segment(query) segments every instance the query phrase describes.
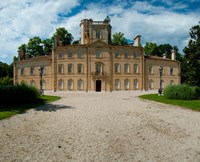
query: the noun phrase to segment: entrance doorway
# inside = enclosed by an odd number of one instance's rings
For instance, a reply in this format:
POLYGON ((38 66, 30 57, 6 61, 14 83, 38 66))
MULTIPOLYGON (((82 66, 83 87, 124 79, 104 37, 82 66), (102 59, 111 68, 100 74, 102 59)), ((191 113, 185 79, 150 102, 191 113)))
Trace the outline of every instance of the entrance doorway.
POLYGON ((101 80, 96 80, 96 92, 101 92, 101 80))

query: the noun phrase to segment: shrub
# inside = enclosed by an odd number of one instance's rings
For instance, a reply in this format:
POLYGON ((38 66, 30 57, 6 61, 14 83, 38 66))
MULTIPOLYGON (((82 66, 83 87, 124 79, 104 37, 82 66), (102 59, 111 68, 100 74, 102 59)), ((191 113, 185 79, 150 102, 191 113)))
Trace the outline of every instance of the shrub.
POLYGON ((164 90, 164 95, 166 98, 173 99, 179 99, 188 100, 197 99, 198 97, 199 89, 197 87, 191 86, 184 84, 182 85, 171 85, 167 86, 164 90))
POLYGON ((1 100, 0 105, 10 105, 19 104, 32 103, 39 99, 39 91, 34 87, 24 84, 16 84, 18 85, 8 86, 0 86, 0 98, 1 100))
POLYGON ((197 98, 200 99, 200 87, 196 87, 196 90, 197 98))

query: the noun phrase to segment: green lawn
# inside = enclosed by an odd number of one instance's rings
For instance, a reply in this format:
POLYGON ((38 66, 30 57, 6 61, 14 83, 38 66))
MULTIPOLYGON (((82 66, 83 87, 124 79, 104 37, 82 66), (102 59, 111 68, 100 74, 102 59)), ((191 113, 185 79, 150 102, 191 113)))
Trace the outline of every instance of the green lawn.
POLYGON ((185 100, 169 99, 165 98, 165 96, 158 96, 158 94, 149 94, 145 95, 139 96, 139 98, 150 100, 167 104, 175 105, 183 107, 188 108, 195 110, 200 111, 200 100, 185 100))
POLYGON ((57 96, 47 96, 45 95, 41 97, 38 101, 38 102, 30 104, 18 105, 12 105, 4 106, 0 108, 0 120, 12 116, 16 114, 22 113, 29 109, 37 107, 41 105, 43 105, 47 103, 55 101, 61 98, 57 96))

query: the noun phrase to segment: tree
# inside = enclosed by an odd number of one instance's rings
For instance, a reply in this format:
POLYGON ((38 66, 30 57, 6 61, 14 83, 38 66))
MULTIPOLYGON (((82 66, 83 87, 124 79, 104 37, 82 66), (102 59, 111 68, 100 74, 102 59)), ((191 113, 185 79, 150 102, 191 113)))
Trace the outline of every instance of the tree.
POLYGON ((47 55, 51 54, 51 50, 53 42, 52 39, 46 39, 42 41, 42 42, 44 46, 43 51, 44 49, 43 53, 46 55, 47 55))
POLYGON ((26 44, 22 44, 22 45, 18 47, 18 50, 24 51, 23 52, 25 55, 27 51, 27 45, 26 44))
POLYGON ((72 43, 75 44, 80 44, 81 40, 82 39, 77 39, 79 40, 76 40, 72 43))
POLYGON ((147 42, 144 48, 145 55, 149 56, 153 55, 157 55, 158 53, 158 47, 156 43, 151 42, 147 42))
POLYGON ((27 47, 27 51, 30 55, 32 57, 39 56, 37 55, 42 55, 44 54, 42 41, 40 37, 36 36, 36 37, 31 38, 28 43, 27 47))
POLYGON ((124 33, 118 32, 119 33, 115 33, 111 36, 113 36, 112 43, 114 45, 127 45, 128 43, 127 44, 127 40, 124 36, 124 33))
POLYGON ((188 46, 183 49, 185 50, 183 50, 185 54, 183 60, 182 67, 183 67, 181 75, 184 80, 187 84, 198 86, 200 86, 200 21, 199 24, 194 26, 190 29, 190 35, 191 39, 189 41, 188 46))
POLYGON ((61 41, 63 45, 67 45, 71 44, 71 43, 73 40, 74 39, 71 33, 68 32, 65 28, 61 27, 59 28, 57 28, 55 33, 53 34, 52 39, 53 40, 55 40, 55 36, 57 36, 57 38, 61 41))
POLYGON ((145 54, 145 55, 150 56, 156 56, 163 57, 164 52, 166 54, 166 58, 172 59, 171 58, 171 54, 172 50, 176 50, 176 59, 180 61, 181 54, 179 52, 178 48, 175 46, 173 46, 169 44, 164 44, 158 45, 155 43, 151 42, 147 42, 144 48, 145 54))

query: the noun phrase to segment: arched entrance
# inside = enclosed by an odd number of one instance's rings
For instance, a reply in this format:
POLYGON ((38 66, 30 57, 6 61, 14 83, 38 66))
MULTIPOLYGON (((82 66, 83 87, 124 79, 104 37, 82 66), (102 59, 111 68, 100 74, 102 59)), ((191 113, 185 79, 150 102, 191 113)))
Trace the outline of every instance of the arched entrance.
POLYGON ((101 80, 96 80, 96 90, 97 92, 101 92, 101 80))

